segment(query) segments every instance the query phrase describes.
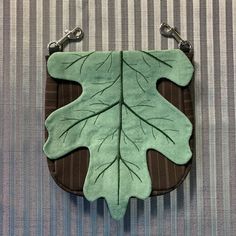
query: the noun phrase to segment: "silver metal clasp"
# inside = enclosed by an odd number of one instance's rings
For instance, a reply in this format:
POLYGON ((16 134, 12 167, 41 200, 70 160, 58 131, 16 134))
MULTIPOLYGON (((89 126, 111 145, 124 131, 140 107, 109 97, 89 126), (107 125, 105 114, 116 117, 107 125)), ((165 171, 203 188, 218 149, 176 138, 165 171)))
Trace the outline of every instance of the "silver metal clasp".
POLYGON ((57 51, 62 51, 63 46, 66 42, 71 40, 74 41, 81 41, 83 38, 84 34, 81 28, 79 27, 75 27, 74 29, 70 30, 65 30, 65 35, 57 41, 53 41, 48 44, 48 49, 50 54, 57 51))
POLYGON ((177 30, 177 29, 170 26, 166 23, 162 23, 160 26, 160 33, 164 36, 169 38, 173 38, 177 41, 179 49, 186 53, 191 53, 192 51, 192 46, 190 42, 186 40, 183 40, 177 30))

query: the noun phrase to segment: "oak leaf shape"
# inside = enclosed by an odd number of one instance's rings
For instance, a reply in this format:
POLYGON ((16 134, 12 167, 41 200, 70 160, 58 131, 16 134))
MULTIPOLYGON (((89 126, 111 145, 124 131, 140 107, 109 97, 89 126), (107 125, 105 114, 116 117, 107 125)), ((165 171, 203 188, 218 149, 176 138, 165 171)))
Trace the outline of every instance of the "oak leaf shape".
POLYGON ((83 190, 86 198, 91 201, 101 197, 105 198, 113 218, 120 219, 124 214, 130 197, 145 199, 151 194, 151 182, 146 160, 146 153, 148 149, 155 149, 177 164, 184 164, 190 160, 192 154, 188 144, 192 131, 192 125, 186 116, 160 95, 156 88, 157 81, 163 77, 168 79, 180 86, 186 86, 191 79, 193 71, 192 65, 182 51, 178 50, 152 51, 131 51, 85 52, 61 52, 55 53, 48 59, 48 71, 51 76, 57 79, 75 81, 81 84, 83 91, 81 96, 69 104, 53 112, 47 119, 45 123, 49 136, 44 146, 44 151, 48 158, 57 159, 79 147, 88 147, 90 154, 90 162, 83 190))

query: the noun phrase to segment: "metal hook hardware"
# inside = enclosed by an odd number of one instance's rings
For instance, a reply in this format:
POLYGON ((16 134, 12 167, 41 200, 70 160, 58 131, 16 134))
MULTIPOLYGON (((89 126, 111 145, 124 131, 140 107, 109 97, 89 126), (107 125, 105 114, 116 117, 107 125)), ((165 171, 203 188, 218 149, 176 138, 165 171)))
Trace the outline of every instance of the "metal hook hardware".
POLYGON ((190 42, 182 39, 176 28, 174 28, 170 26, 166 23, 162 23, 160 26, 160 33, 164 36, 169 38, 173 38, 177 41, 179 49, 186 53, 191 53, 192 51, 192 46, 190 42))
POLYGON ((62 50, 63 44, 65 44, 66 41, 71 40, 81 41, 82 40, 84 35, 82 29, 79 27, 75 27, 75 28, 71 30, 67 30, 65 31, 65 35, 57 41, 53 41, 48 44, 48 49, 50 54, 54 53, 52 52, 60 51, 62 50))

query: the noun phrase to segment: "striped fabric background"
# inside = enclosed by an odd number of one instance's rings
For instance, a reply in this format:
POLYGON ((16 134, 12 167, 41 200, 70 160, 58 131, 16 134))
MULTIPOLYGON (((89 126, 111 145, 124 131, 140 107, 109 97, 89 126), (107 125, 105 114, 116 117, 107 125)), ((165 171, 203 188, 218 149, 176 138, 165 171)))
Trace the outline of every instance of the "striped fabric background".
POLYGON ((232 235, 236 235, 236 188, 235 121, 236 84, 235 79, 236 65, 236 0, 167 0, 49 0, 1 0, 0 5, 0 163, 0 235, 116 235, 232 235), (85 33, 85 38, 82 43, 70 44, 67 50, 80 50, 163 49, 176 47, 175 41, 160 37, 159 26, 161 20, 174 25, 180 30, 182 36, 193 43, 195 51, 195 101, 196 123, 196 156, 191 173, 181 187, 167 195, 148 199, 144 202, 136 199, 131 200, 126 216, 119 222, 112 220, 102 199, 91 203, 80 197, 75 197, 61 190, 50 177, 45 158, 42 152, 42 147, 44 140, 44 94, 46 74, 44 57, 47 53, 46 46, 49 41, 60 38, 66 28, 71 28, 77 25, 81 26, 85 33))

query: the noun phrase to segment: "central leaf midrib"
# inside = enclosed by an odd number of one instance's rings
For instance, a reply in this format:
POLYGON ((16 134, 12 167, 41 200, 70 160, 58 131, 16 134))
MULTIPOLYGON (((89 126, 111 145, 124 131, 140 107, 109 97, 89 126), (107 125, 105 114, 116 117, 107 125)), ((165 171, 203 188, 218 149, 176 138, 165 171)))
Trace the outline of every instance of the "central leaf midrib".
POLYGON ((118 177, 117 181, 118 187, 118 195, 117 204, 119 205, 120 186, 120 167, 121 151, 120 153, 121 147, 121 140, 122 122, 122 106, 124 102, 123 91, 123 51, 121 51, 120 54, 120 89, 119 107, 119 127, 118 134, 117 157, 117 161, 118 177))

